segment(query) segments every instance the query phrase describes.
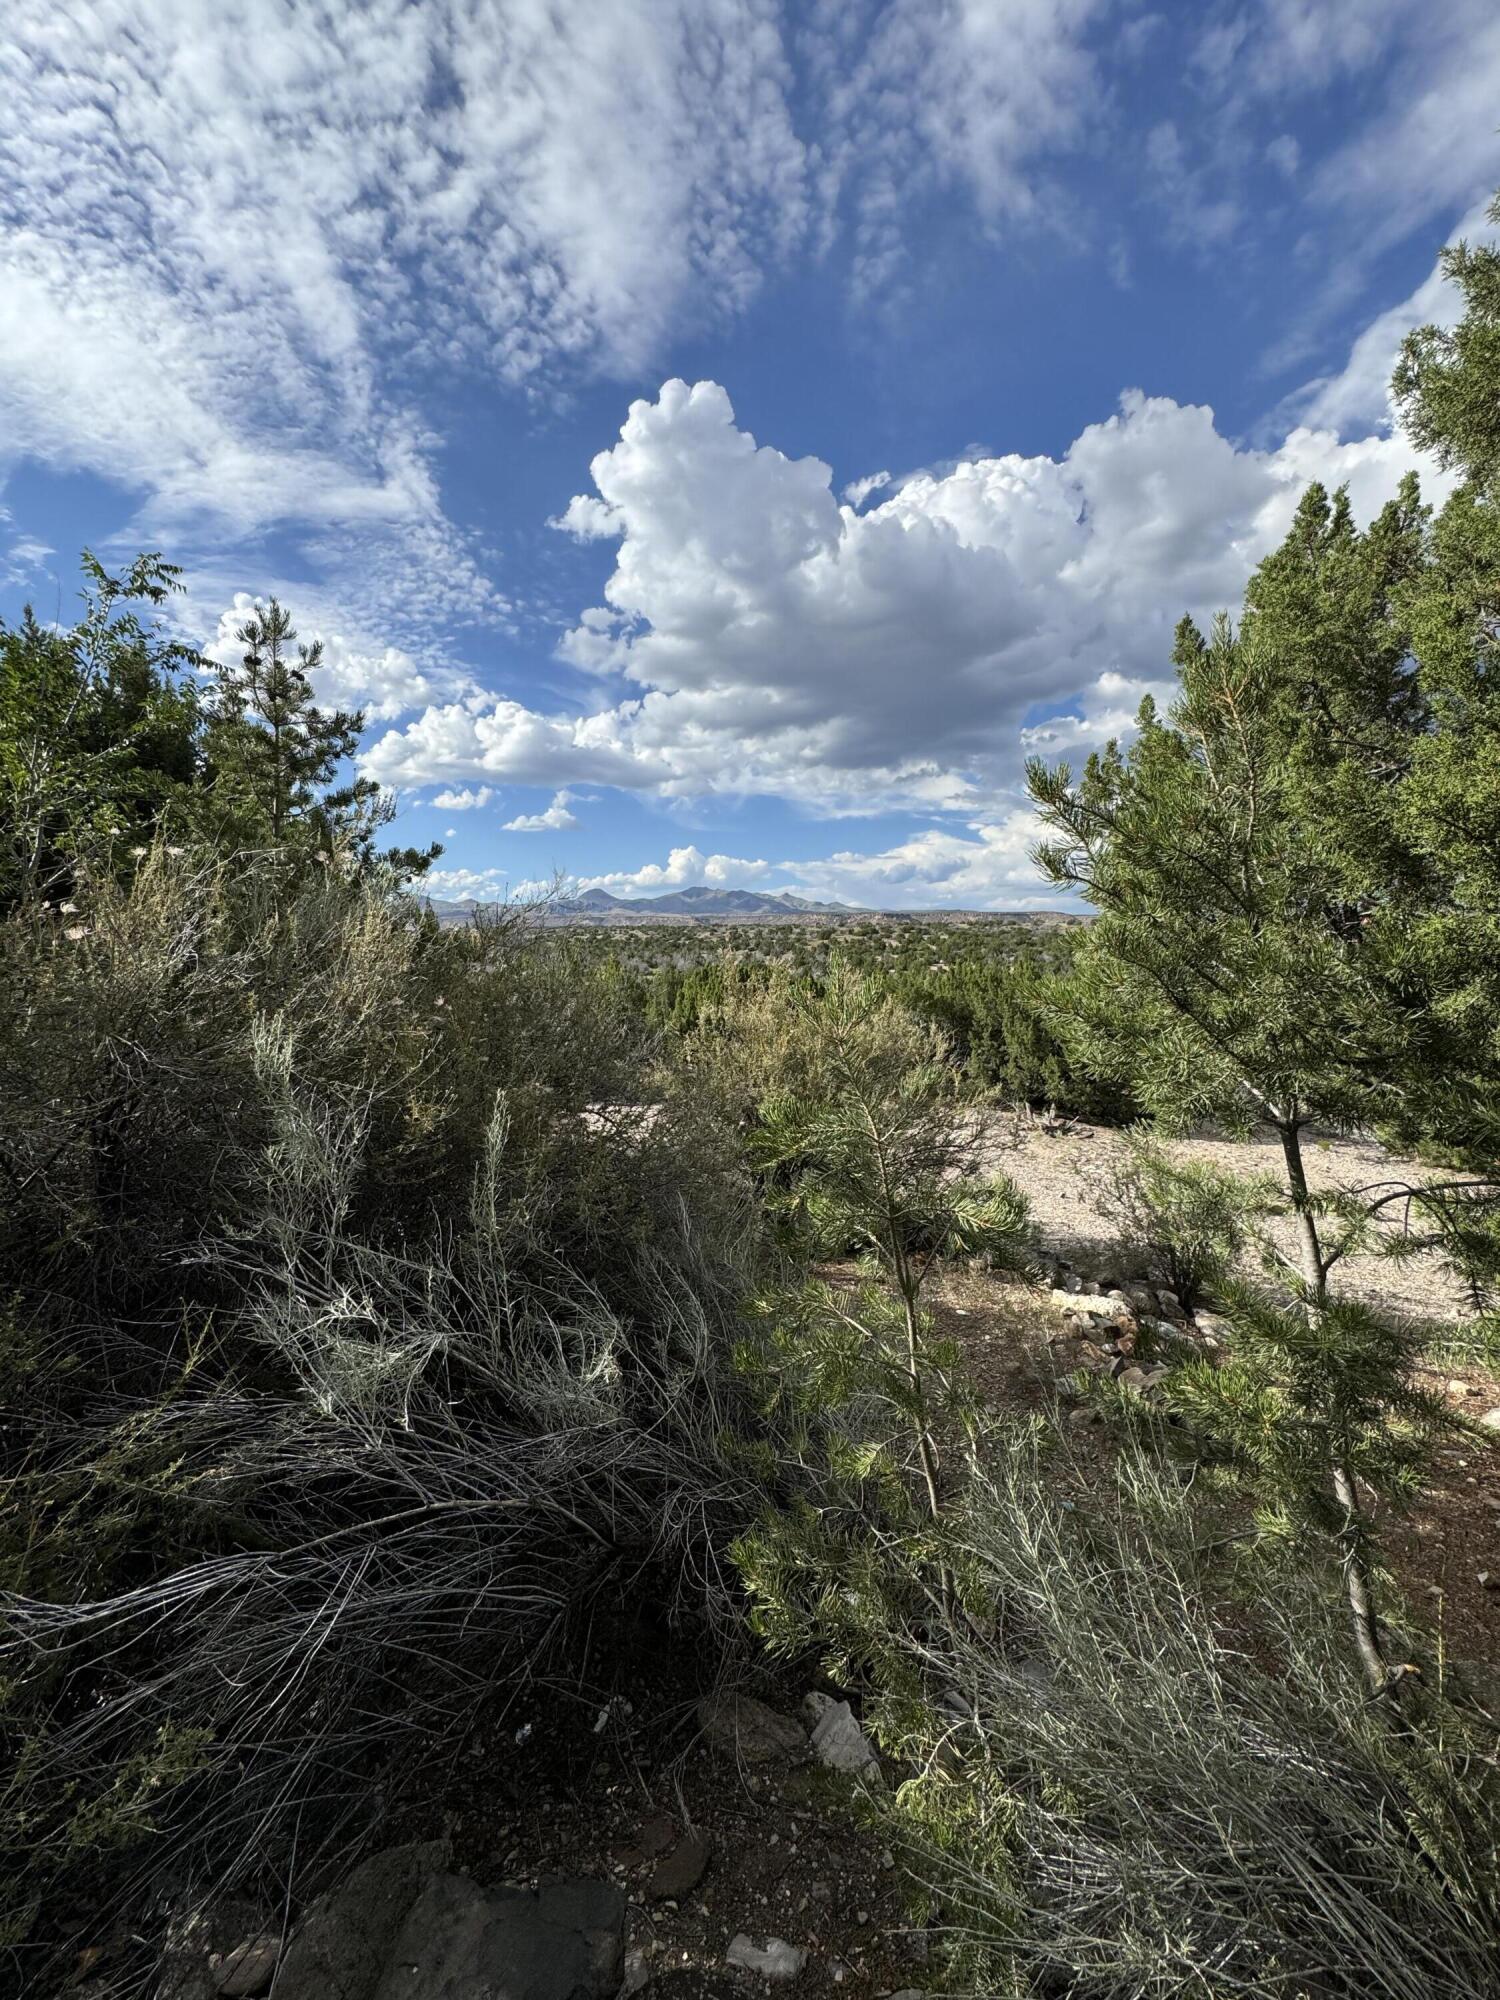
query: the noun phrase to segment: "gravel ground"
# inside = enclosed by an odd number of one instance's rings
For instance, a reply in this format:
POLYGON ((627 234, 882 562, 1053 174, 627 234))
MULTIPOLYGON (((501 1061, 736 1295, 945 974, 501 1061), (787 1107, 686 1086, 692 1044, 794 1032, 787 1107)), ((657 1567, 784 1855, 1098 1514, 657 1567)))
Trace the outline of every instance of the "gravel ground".
MULTIPOLYGON (((1009 1173, 1026 1194, 1045 1247, 1084 1267, 1119 1258, 1124 1247, 1107 1211, 1111 1173, 1127 1154, 1124 1136, 1113 1129, 1079 1126, 1056 1136, 1017 1126, 1009 1114, 993 1113, 983 1119, 983 1165, 1009 1173)), ((1371 1254, 1350 1255, 1336 1269, 1339 1289, 1385 1310, 1424 1319, 1456 1321, 1468 1315, 1463 1290, 1437 1257, 1430 1255, 1402 1264, 1371 1254)), ((1409 1180, 1419 1183, 1441 1176, 1411 1160, 1394 1157, 1373 1141, 1311 1132, 1303 1140, 1309 1185, 1317 1192, 1409 1180)), ((1236 1140, 1204 1136, 1165 1142, 1173 1157, 1202 1160, 1241 1177, 1281 1175, 1282 1153, 1275 1139, 1236 1140)), ((1267 1225, 1280 1244, 1291 1248, 1291 1224, 1276 1217, 1267 1225)), ((1386 1228, 1392 1236, 1399 1230, 1400 1204, 1393 1204, 1386 1228)))

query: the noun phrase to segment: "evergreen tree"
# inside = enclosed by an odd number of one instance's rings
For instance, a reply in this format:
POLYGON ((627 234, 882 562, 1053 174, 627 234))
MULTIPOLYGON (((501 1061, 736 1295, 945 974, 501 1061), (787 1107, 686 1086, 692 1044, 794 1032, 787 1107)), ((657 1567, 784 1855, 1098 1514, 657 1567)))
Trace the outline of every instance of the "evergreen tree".
POLYGON ((177 569, 154 554, 143 554, 120 576, 112 576, 85 550, 84 617, 68 632, 43 628, 27 606, 19 626, 0 630, 0 902, 69 896, 84 865, 117 872, 131 867, 135 851, 161 828, 186 828, 186 808, 199 765, 200 717, 195 685, 184 673, 197 665, 196 654, 141 617, 135 607, 160 607, 179 586, 177 569))
MULTIPOLYGON (((1414 868, 1396 827, 1396 797, 1427 719, 1421 692, 1412 685, 1400 595, 1422 563, 1423 515, 1410 485, 1363 535, 1354 526, 1345 498, 1310 489, 1287 539, 1252 582, 1240 631, 1220 617, 1207 639, 1186 619, 1177 634, 1178 699, 1164 721, 1148 701, 1128 752, 1110 746, 1076 783, 1066 767, 1031 766, 1031 791, 1055 837, 1039 854, 1053 880, 1081 887, 1100 914, 1078 951, 1073 988, 1081 1059, 1125 1078, 1161 1127, 1269 1125, 1278 1138, 1297 1249, 1287 1269, 1312 1334, 1330 1312, 1330 1272, 1359 1238, 1366 1217, 1357 1202, 1314 1197, 1307 1180, 1302 1137, 1311 1122, 1364 1126, 1406 1105, 1410 1080, 1431 1059, 1432 1033, 1395 976, 1385 913, 1399 906, 1414 868)), ((1395 1407, 1403 1397, 1407 1351, 1366 1321, 1340 1322, 1341 1367, 1303 1373, 1304 1391, 1280 1400, 1290 1426, 1305 1425, 1319 1386, 1328 1394, 1315 1426, 1330 1508, 1341 1521, 1348 1594, 1358 1649, 1372 1687, 1384 1688, 1386 1671, 1374 1605, 1369 1526, 1347 1450, 1349 1407, 1395 1407)))
MULTIPOLYGON (((395 814, 395 803, 374 780, 358 775, 336 784, 339 770, 355 756, 365 723, 362 711, 324 710, 316 704, 312 679, 322 660, 322 641, 301 645, 286 609, 274 597, 239 628, 236 637, 246 650, 238 663, 221 666, 206 737, 211 823, 216 844, 240 852, 267 851, 280 859, 314 858, 365 867, 375 862, 374 836, 395 814)), ((381 859, 401 878, 421 873, 442 849, 436 846, 423 850, 389 850, 381 859)))
MULTIPOLYGON (((1444 269, 1463 291, 1466 311, 1451 331, 1428 326, 1408 336, 1392 387, 1412 436, 1463 477, 1432 527, 1428 561, 1406 587, 1403 604, 1430 718, 1398 790, 1398 828, 1429 884, 1421 906, 1411 913, 1409 947, 1444 1042, 1444 1064, 1419 1082, 1424 1091, 1405 1127, 1440 1141, 1460 1159, 1491 1173, 1500 1157, 1500 249, 1459 245, 1444 252, 1444 269)), ((1500 197, 1491 216, 1500 221, 1500 197)))

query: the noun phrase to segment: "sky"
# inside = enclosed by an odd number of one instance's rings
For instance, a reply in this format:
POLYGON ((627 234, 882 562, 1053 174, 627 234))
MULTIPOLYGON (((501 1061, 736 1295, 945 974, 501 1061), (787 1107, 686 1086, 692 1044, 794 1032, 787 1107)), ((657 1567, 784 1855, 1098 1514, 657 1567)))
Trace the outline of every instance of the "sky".
POLYGON ((1232 608, 1310 480, 1344 484, 1366 520, 1414 465, 1434 500, 1445 486, 1393 426, 1385 385, 1404 331, 1457 313, 1436 261, 1444 241, 1490 235, 1484 209, 1500 178, 1500 9, 1483 0, 615 0, 9 0, 0 20, 0 616, 73 617, 84 545, 108 561, 157 548, 184 568, 173 621, 210 658, 228 657, 252 601, 276 594, 324 651, 320 696, 365 709, 364 769, 398 794, 400 839, 444 842, 435 893, 499 898, 560 877, 627 896, 710 882, 877 907, 1025 908, 1057 901, 1037 876, 1022 770, 1029 754, 1078 761, 1167 689, 1176 620, 1232 608))

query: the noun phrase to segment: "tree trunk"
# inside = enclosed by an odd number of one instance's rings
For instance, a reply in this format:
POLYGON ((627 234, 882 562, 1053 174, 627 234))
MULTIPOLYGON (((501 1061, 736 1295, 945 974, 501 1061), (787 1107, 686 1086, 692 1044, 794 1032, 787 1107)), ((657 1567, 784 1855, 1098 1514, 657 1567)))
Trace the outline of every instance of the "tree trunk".
MULTIPOLYGON (((1374 1606, 1371 1579, 1364 1552, 1364 1518, 1353 1481, 1343 1463, 1335 1460, 1330 1469, 1335 1497, 1344 1514, 1344 1581, 1356 1647, 1371 1693, 1384 1694, 1390 1681, 1374 1606)), ((1278 1125, 1298 1234, 1299 1258, 1305 1288, 1304 1309, 1310 1327, 1317 1328, 1328 1302, 1327 1271, 1309 1192, 1300 1142, 1300 1121, 1291 1120, 1278 1125)))

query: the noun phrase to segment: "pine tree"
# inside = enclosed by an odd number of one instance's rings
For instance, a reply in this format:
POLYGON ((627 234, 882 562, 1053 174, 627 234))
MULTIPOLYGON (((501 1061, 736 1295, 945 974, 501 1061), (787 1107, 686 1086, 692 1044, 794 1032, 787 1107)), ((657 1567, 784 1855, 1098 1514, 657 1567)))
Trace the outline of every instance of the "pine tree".
POLYGON ((140 616, 136 607, 160 607, 179 586, 177 569, 154 554, 142 554, 122 576, 111 575, 85 550, 84 617, 68 632, 43 628, 27 608, 17 628, 0 627, 0 899, 67 898, 76 888, 81 867, 117 872, 130 868, 137 850, 160 829, 185 828, 190 789, 199 774, 200 712, 190 671, 197 663, 195 653, 140 616))
MULTIPOLYGON (((1074 999, 1082 1060, 1125 1078, 1161 1127, 1269 1125, 1278 1138, 1297 1248, 1288 1270, 1308 1330, 1315 1335, 1331 1309, 1330 1275, 1365 1221, 1357 1204, 1315 1199, 1307 1181, 1302 1138, 1310 1122, 1358 1127, 1400 1111, 1430 1054, 1431 1035, 1394 978, 1382 913, 1399 901, 1412 868, 1396 827, 1395 799, 1426 721, 1421 692, 1411 686, 1399 596, 1422 562, 1423 515, 1411 485, 1363 535, 1356 531, 1345 500, 1311 488, 1286 541, 1254 578, 1239 632, 1221 617, 1207 639, 1186 619, 1177 632, 1178 698, 1165 721, 1146 703, 1134 744, 1092 758, 1082 779, 1033 763, 1030 789, 1055 837, 1039 854, 1053 880, 1080 887, 1099 912, 1076 958, 1074 999)), ((1306 1378, 1330 1391, 1318 1431, 1330 1504, 1342 1521, 1347 1588, 1358 1651, 1373 1688, 1384 1688, 1386 1671, 1373 1597, 1369 1526, 1344 1449, 1349 1368, 1306 1378)), ((1351 1323, 1344 1332, 1365 1401, 1393 1407, 1404 1394, 1402 1349, 1351 1323)), ((1285 1399, 1290 1421, 1307 1421, 1306 1399, 1285 1399)))
MULTIPOLYGON (((364 868, 375 862, 374 835, 394 817, 395 803, 374 780, 356 774, 337 784, 338 773, 355 757, 365 722, 362 711, 321 709, 316 703, 312 678, 322 663, 322 641, 301 645, 286 609, 273 597, 239 628, 236 637, 246 650, 239 662, 221 666, 206 738, 210 800, 209 822, 216 845, 237 852, 266 852, 281 860, 316 860, 364 868)), ((380 858, 400 880, 422 872, 442 849, 436 846, 423 850, 389 850, 380 858)))

